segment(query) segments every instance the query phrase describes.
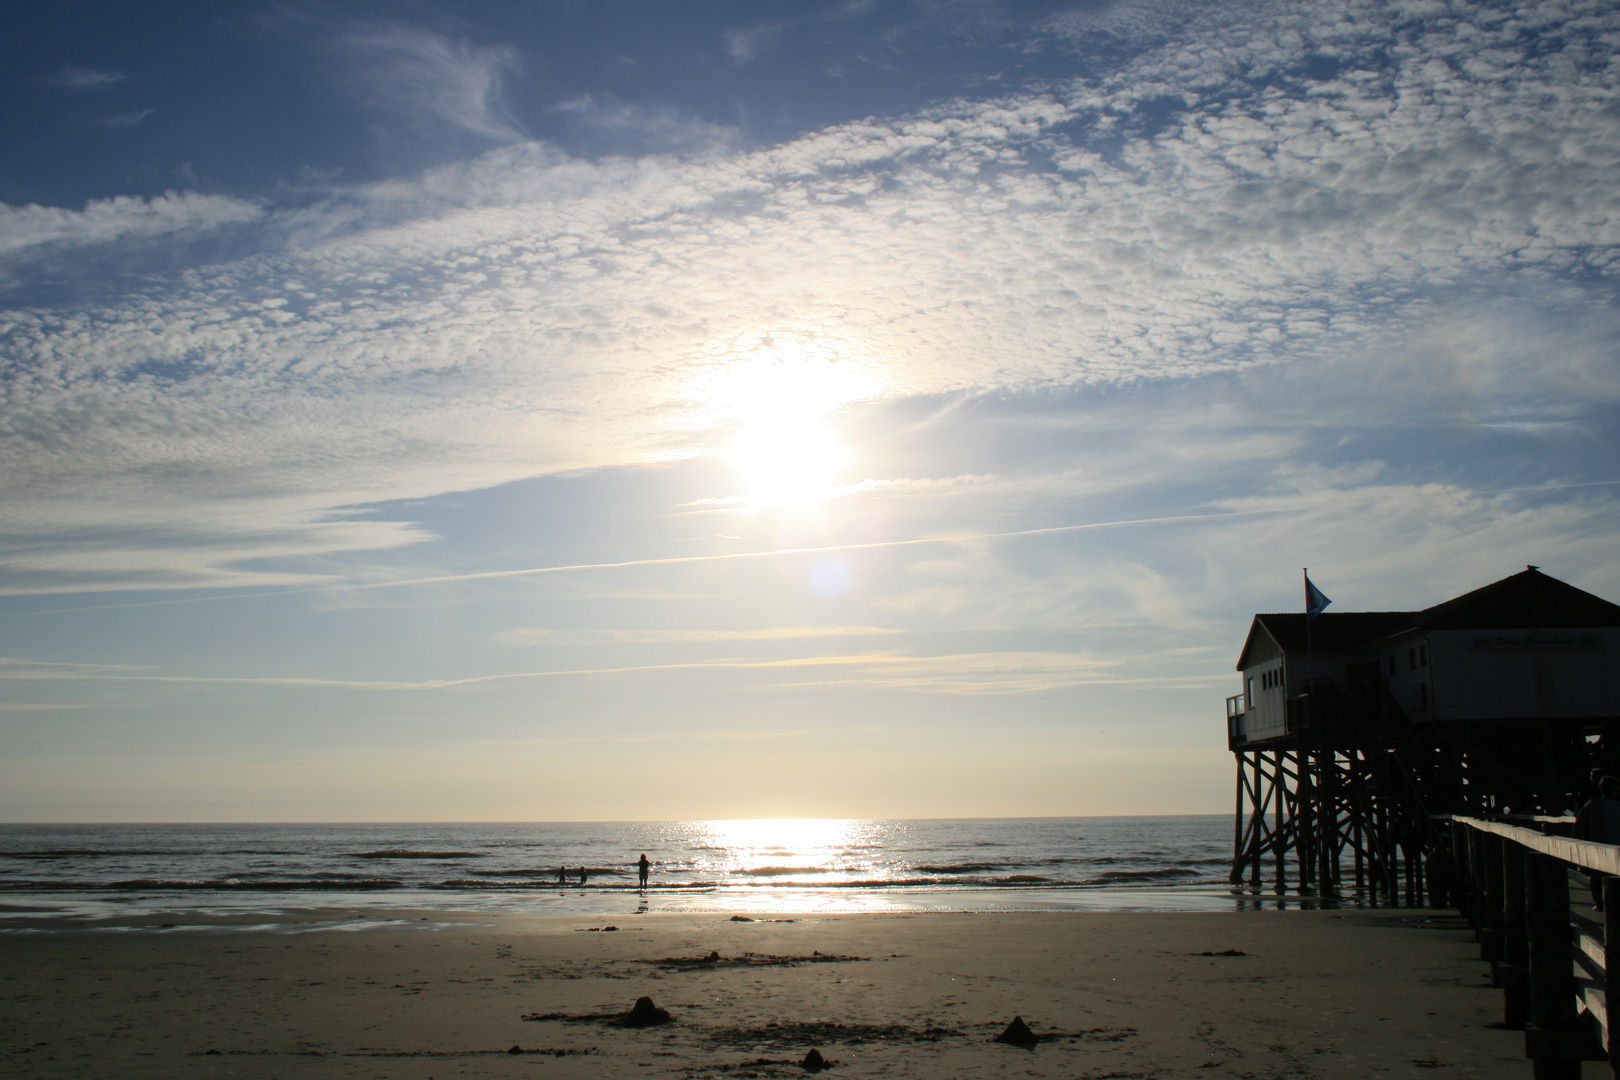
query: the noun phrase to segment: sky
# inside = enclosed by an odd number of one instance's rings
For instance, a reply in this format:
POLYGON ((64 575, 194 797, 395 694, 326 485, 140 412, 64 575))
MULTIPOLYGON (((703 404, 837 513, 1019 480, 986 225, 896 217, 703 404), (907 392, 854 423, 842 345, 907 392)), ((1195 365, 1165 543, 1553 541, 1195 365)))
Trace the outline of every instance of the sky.
POLYGON ((1015 2, 1011 0, 244 2, 12 6, 0 47, 0 821, 373 821, 1022 816, 1229 812, 1234 794, 1222 703, 1252 613, 1302 609, 1301 568, 1343 611, 1421 608, 1536 564, 1553 577, 1620 601, 1620 10, 1607 2, 1015 2))

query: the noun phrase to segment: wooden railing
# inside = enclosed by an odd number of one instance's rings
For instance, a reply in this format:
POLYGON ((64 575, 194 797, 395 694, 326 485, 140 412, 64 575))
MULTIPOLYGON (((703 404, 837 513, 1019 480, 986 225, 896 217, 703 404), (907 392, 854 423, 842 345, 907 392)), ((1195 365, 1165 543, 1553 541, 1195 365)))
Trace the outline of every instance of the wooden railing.
POLYGON ((1442 830, 1449 821, 1452 859, 1446 889, 1452 903, 1474 927, 1482 959, 1492 963, 1493 984, 1504 991, 1504 1026, 1524 1029, 1526 1055, 1532 1060, 1535 1080, 1580 1080, 1582 1061, 1607 1061, 1614 1076, 1620 1078, 1620 879, 1620 846, 1571 839, 1508 824, 1458 816, 1435 818, 1442 830), (1582 887, 1572 903, 1571 870, 1598 876, 1603 910, 1594 910, 1582 887), (1611 1003, 1609 987, 1617 988, 1611 1003))

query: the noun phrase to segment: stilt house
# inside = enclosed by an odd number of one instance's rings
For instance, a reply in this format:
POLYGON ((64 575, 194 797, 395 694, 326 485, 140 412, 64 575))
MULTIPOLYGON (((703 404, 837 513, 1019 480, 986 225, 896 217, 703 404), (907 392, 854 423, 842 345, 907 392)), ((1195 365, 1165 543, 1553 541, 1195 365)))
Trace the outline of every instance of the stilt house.
POLYGON ((1227 699, 1227 733, 1239 769, 1233 881, 1260 885, 1265 861, 1281 891, 1292 853, 1299 887, 1330 893, 1337 889, 1345 856, 1352 861, 1357 887, 1395 892, 1403 876, 1409 896, 1422 891, 1420 867, 1435 813, 1562 814, 1571 811, 1593 766, 1620 772, 1620 607, 1531 568, 1422 611, 1271 613, 1255 615, 1238 661, 1242 692, 1227 699))

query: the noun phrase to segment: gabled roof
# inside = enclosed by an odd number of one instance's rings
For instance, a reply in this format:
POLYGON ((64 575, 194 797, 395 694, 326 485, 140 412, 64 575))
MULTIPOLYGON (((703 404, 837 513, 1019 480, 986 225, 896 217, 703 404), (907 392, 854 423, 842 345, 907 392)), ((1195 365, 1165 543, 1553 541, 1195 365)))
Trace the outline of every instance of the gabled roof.
MULTIPOLYGON (((1388 635, 1396 627, 1411 620, 1417 612, 1322 612, 1309 625, 1309 647, 1314 652, 1324 654, 1361 651, 1362 646, 1370 640, 1388 635)), ((1305 652, 1307 648, 1306 616, 1302 613, 1262 613, 1255 616, 1238 661, 1237 669, 1241 670, 1258 633, 1265 633, 1286 653, 1305 652)))
POLYGON ((1540 572, 1533 565, 1526 570, 1416 613, 1408 622, 1383 632, 1378 641, 1415 631, 1446 630, 1620 627, 1620 606, 1540 572))
MULTIPOLYGON (((1310 624, 1309 643, 1311 650, 1319 654, 1371 652, 1384 642, 1409 633, 1436 630, 1575 628, 1620 627, 1620 606, 1544 574, 1532 566, 1522 572, 1418 612, 1323 612, 1310 624)), ((1301 612, 1256 614, 1236 667, 1241 671, 1258 634, 1265 634, 1286 653, 1304 652, 1307 648, 1306 616, 1301 612)))

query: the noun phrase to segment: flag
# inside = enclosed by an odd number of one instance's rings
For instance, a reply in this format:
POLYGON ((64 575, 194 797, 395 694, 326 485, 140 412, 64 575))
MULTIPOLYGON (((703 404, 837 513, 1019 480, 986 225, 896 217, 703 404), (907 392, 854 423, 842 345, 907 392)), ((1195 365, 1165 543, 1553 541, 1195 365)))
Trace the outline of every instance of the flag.
POLYGON ((1308 620, 1313 619, 1331 604, 1331 600, 1322 593, 1310 580, 1307 571, 1304 578, 1305 592, 1305 607, 1308 620))

